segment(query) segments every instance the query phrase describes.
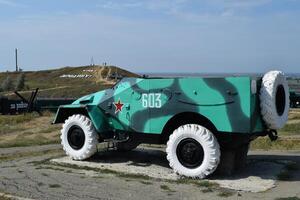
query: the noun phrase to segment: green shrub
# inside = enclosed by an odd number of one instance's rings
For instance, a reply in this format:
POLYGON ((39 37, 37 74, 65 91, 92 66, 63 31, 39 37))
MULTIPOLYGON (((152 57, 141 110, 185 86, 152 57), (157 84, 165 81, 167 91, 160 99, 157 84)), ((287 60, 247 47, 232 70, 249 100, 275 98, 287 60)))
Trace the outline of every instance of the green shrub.
POLYGON ((15 90, 17 91, 21 90, 25 88, 25 74, 23 73, 19 75, 17 79, 15 90))
POLYGON ((3 91, 9 91, 13 89, 14 88, 12 80, 10 77, 11 76, 7 76, 6 78, 2 83, 1 87, 3 91))

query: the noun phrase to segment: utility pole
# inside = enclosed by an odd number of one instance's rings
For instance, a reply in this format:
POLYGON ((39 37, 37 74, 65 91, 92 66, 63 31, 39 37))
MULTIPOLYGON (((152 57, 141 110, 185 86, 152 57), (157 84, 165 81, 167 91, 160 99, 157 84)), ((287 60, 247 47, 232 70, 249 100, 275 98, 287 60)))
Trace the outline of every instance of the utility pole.
POLYGON ((92 56, 91 59, 90 66, 95 66, 94 59, 92 56))
POLYGON ((16 68, 16 72, 18 72, 18 50, 16 47, 15 52, 15 60, 16 68))

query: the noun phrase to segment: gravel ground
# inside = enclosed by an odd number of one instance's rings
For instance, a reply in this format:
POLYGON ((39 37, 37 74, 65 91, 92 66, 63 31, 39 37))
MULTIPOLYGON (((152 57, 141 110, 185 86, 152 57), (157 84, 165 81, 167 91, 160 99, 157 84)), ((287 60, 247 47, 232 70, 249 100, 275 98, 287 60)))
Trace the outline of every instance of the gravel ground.
MULTIPOLYGON (((169 166, 167 161, 165 152, 161 150, 146 148, 140 148, 130 152, 122 153, 115 151, 107 151, 98 153, 97 155, 87 161, 75 161, 66 156, 59 158, 53 159, 49 162, 56 164, 66 164, 75 165, 79 167, 88 167, 103 170, 112 170, 119 172, 147 176, 155 179, 178 180, 182 177, 175 174, 169 166)), ((250 158, 247 167, 243 170, 230 177, 225 177, 214 176, 209 178, 210 182, 219 184, 221 187, 240 191, 253 192, 264 192, 276 186, 276 175, 280 173, 284 168, 286 164, 292 163, 292 162, 284 159, 276 162, 251 159, 250 158)))
MULTIPOLYGON (((100 170, 75 166, 60 166, 49 161, 54 158, 59 158, 63 156, 63 152, 52 152, 50 151, 41 155, 29 156, 6 160, 0 160, 0 193, 5 193, 31 199, 144 199, 213 199, 252 199, 256 198, 263 199, 275 199, 281 197, 300 197, 300 173, 299 168, 286 168, 291 163, 300 166, 300 152, 250 152, 248 167, 238 174, 232 177, 211 177, 210 179, 214 181, 222 181, 241 186, 240 178, 247 181, 242 182, 248 185, 259 185, 256 178, 263 180, 271 180, 274 184, 267 191, 255 193, 238 190, 226 189, 223 188, 222 182, 218 182, 222 187, 217 186, 206 181, 182 181, 166 180, 162 177, 149 178, 148 176, 142 176, 109 171, 113 169, 98 171, 100 170), (289 180, 283 181, 276 181, 277 173, 281 173, 289 180)), ((156 165, 162 168, 168 169, 164 151, 152 150, 148 151, 142 150, 134 151, 127 155, 114 152, 100 153, 94 157, 94 161, 98 159, 98 165, 105 163, 112 163, 119 159, 119 165, 125 165, 121 160, 129 157, 131 161, 129 164, 142 169, 149 170, 156 165), (114 154, 115 158, 111 159, 110 154, 114 154), (153 160, 153 152, 157 156, 153 160)), ((0 155, 12 155, 25 152, 43 152, 43 150, 55 149, 60 147, 53 145, 19 149, 21 148, 0 149, 0 155)))

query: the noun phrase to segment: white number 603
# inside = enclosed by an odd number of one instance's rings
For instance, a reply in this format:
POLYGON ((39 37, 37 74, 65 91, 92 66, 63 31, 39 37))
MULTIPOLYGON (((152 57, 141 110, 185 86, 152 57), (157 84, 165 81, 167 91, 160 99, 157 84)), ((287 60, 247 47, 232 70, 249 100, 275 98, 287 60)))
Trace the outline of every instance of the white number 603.
POLYGON ((162 104, 161 99, 161 93, 151 93, 147 94, 146 93, 142 94, 142 106, 145 108, 161 108, 162 104))

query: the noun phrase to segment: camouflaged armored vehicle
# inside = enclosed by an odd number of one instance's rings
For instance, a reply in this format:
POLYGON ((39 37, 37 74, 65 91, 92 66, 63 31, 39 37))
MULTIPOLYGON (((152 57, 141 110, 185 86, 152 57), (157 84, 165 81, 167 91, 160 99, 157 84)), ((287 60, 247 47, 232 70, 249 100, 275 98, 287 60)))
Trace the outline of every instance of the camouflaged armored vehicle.
POLYGON ((203 78, 199 77, 167 78, 124 78, 112 88, 82 97, 71 104, 60 107, 53 123, 64 123, 61 132, 61 142, 66 153, 74 160, 83 160, 88 158, 96 152, 98 143, 106 141, 113 142, 118 150, 123 151, 132 150, 142 143, 161 144, 166 144, 167 159, 170 165, 176 173, 189 177, 203 178, 214 172, 221 160, 221 155, 227 151, 235 152, 236 166, 246 159, 249 143, 257 137, 269 135, 271 139, 276 139, 276 129, 283 127, 287 120, 289 107, 289 91, 286 79, 283 73, 279 71, 272 71, 267 73, 262 77, 231 77, 203 78))

